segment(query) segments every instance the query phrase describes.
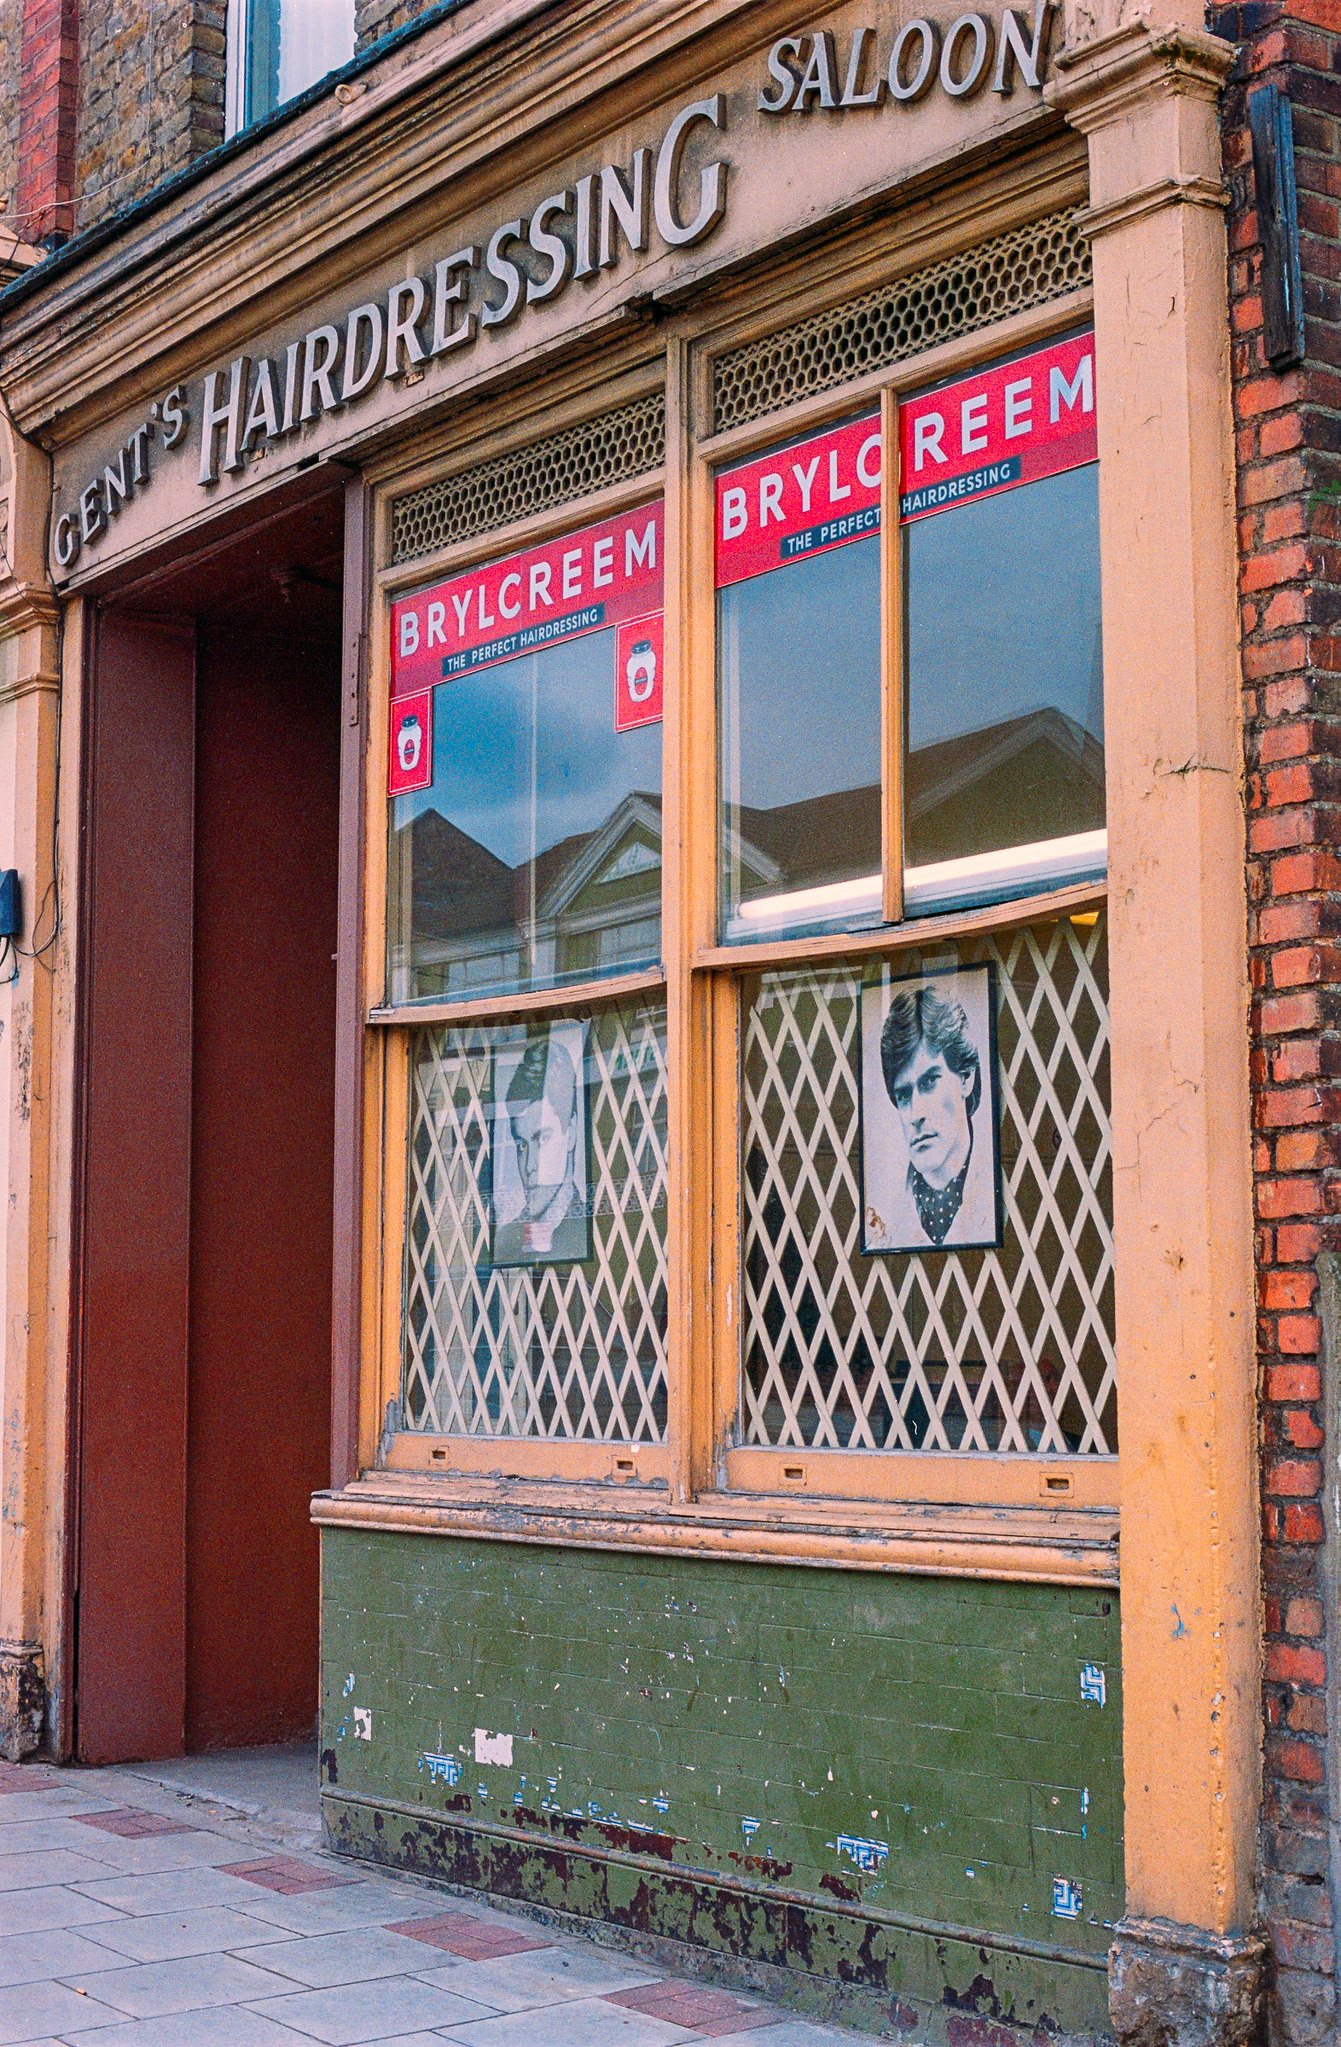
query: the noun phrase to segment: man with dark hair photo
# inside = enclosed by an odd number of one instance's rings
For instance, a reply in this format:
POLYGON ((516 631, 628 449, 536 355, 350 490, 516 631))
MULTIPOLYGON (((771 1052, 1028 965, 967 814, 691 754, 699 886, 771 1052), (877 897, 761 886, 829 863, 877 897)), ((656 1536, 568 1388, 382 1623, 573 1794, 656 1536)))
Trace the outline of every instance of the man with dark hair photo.
POLYGON ((590 1231, 586 1210, 585 1101, 578 1062, 560 1034, 581 1026, 552 1026, 542 1035, 529 1040, 509 1080, 503 1101, 504 1119, 496 1102, 493 1123, 495 1219, 491 1263, 497 1266, 577 1262, 590 1256, 590 1231), (501 1223, 497 1221, 499 1195, 515 1197, 520 1186, 521 1212, 501 1223), (499 1156, 505 1145, 511 1149, 511 1160, 499 1156))
MULTIPOLYGON (((985 1092, 980 1043, 990 1048, 990 975, 981 968, 943 976, 931 976, 900 985, 878 1026, 878 1066, 864 1050, 864 1115, 863 1119, 864 1249, 889 1251, 990 1245, 999 1241, 994 1090, 988 1086, 989 1116, 980 1117, 985 1092), (967 1004, 980 1013, 973 1024, 967 1004), (870 1083, 879 1078, 874 1100, 870 1083)), ((872 1036, 878 1013, 869 1014, 867 1004, 882 991, 868 988, 863 1001, 864 1037, 872 1036)))

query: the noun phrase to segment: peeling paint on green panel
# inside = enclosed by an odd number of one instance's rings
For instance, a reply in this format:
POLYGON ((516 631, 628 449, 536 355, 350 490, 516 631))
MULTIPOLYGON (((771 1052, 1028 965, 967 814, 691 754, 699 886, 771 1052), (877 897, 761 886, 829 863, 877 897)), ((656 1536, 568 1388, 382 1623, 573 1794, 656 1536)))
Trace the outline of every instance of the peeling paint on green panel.
POLYGON ((856 1983, 925 2013, 952 2015, 1040 2032, 1099 2030, 1106 2023, 1104 1957, 1121 1902, 1121 1714, 1117 1599, 1107 1592, 556 1550, 330 1529, 324 1532, 323 1746, 327 1823, 340 1846, 557 1912, 593 1917, 815 1980, 856 1983))

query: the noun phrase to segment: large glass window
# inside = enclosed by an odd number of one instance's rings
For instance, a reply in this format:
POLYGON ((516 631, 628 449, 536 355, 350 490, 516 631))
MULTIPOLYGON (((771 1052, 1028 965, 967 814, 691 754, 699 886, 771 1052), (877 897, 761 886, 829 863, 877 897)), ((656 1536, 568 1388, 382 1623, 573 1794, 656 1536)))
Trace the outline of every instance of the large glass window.
MULTIPOLYGON (((1117 1441, 1105 874, 1106 812, 1093 337, 1075 331, 940 383, 891 365, 898 390, 789 398, 797 431, 750 422, 717 433, 673 498, 683 510, 668 563, 659 478, 617 485, 512 547, 471 540, 417 588, 398 564, 391 585, 387 757, 386 1084, 375 1105, 391 1132, 385 1214, 404 1214, 381 1265, 392 1465, 726 1493, 1109 1506, 1117 1441), (665 614, 676 627, 675 722, 662 724, 665 614)), ((681 417, 692 417, 697 366, 676 355, 681 417)), ((469 488, 483 500, 495 470, 482 460, 469 488)), ((587 465, 596 429, 571 430, 587 465)))
POLYGON ((228 17, 229 57, 227 124, 230 134, 261 119, 352 59, 355 47, 355 0, 231 0, 228 17))
POLYGON ((988 900, 1103 870, 1105 812, 1098 524, 1092 337, 1087 333, 914 397, 900 408, 905 725, 903 906, 911 913, 988 900))
POLYGON ((722 917, 726 936, 739 939, 833 922, 878 921, 881 903, 880 420, 878 412, 723 471, 716 484, 716 561, 720 735, 722 917))
POLYGON ((1088 913, 870 965, 846 959, 767 973, 746 985, 743 1051, 743 1359, 738 1439, 745 1444, 856 1450, 1107 1452, 1116 1448, 1106 954, 1102 918, 1088 913), (900 1074, 874 1026, 923 987, 942 1007, 958 1001, 968 1025, 961 1036, 977 1078, 957 1112, 969 1152, 954 1208, 935 1188, 940 1106, 931 1088, 913 1099, 931 1061, 913 1056, 900 1074))
POLYGON ((432 1029, 416 1034, 412 1051, 402 1424, 411 1433, 658 1443, 666 1421, 666 1130, 664 1006, 611 1008, 512 1025, 432 1029))
POLYGON ((393 688, 389 761, 391 914, 389 978, 393 1001, 552 987, 655 964, 659 957, 661 869, 661 507, 653 503, 456 575, 397 603, 393 624, 393 688))

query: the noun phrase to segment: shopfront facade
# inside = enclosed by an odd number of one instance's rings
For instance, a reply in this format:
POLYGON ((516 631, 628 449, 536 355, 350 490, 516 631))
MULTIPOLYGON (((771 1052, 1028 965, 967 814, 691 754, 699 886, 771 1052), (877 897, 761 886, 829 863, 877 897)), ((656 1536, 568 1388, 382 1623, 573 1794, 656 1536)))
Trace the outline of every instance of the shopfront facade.
POLYGON ((39 1047, 22 1114, 34 1199, 8 1222, 10 1515, 0 1576, 10 1698, 69 1757, 92 1760, 285 1737, 319 1719, 324 1823, 338 1850, 586 1922, 855 2022, 963 2044, 1062 2036, 1241 2040, 1262 1993, 1256 1878, 1261 1699, 1243 762, 1221 89, 1235 50, 1197 25, 1009 7, 945 17, 857 3, 809 21, 718 0, 697 9, 465 7, 349 72, 291 119, 34 270, 0 298, 12 626, 0 734, 33 879, 6 1031, 39 1047))

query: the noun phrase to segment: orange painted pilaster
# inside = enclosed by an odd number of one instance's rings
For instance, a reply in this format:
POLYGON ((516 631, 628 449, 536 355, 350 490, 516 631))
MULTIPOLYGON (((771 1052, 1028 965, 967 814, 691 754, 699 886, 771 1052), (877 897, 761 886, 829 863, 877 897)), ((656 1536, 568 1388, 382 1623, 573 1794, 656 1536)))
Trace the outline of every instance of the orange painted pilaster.
POLYGON ((1204 1963, 1223 1972, 1250 1920, 1259 1775, 1258 1594, 1243 825, 1226 259, 1216 95, 1235 53, 1200 30, 1154 29, 1141 20, 1063 54, 1048 96, 1089 139, 1097 352, 1109 828, 1126 1826, 1127 1922, 1161 1921, 1211 1937, 1204 1963))
POLYGON ((46 463, 10 434, 0 419, 0 528, 6 541, 0 595, 0 866, 17 868, 22 894, 21 951, 0 947, 0 1069, 5 1081, 0 1123, 0 1479, 5 1504, 0 1529, 0 1752, 15 1758, 37 1746, 44 1711, 49 1544, 49 1478, 58 1488, 63 1461, 60 1421, 52 1438, 52 1415, 62 1411, 63 1373, 49 1374, 50 1231, 50 1059, 60 937, 58 891, 54 875, 59 696, 57 608, 45 582, 41 551, 48 487, 46 463))

